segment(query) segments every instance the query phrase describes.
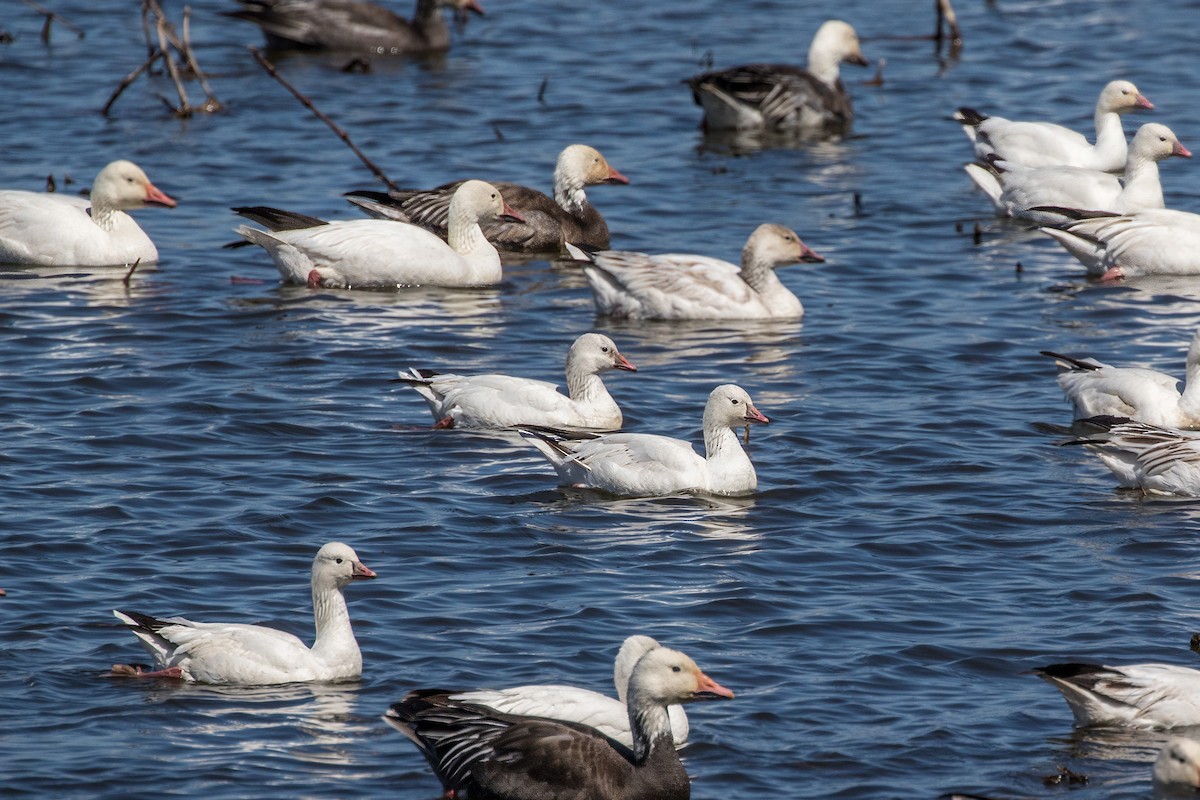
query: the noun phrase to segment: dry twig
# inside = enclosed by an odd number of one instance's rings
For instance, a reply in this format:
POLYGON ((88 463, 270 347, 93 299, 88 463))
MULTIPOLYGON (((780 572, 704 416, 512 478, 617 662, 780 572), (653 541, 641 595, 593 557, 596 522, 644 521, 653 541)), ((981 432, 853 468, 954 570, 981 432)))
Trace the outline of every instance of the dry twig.
POLYGON ((68 20, 60 15, 42 6, 33 0, 23 0, 24 3, 46 17, 42 30, 41 37, 43 44, 49 45, 50 39, 50 32, 52 22, 56 21, 76 33, 78 38, 84 38, 84 31, 73 24, 68 20))
POLYGON ((398 189, 397 185, 353 143, 348 134, 334 121, 327 115, 315 106, 313 102, 281 76, 273 64, 256 48, 252 46, 248 48, 252 55, 267 72, 272 77, 333 131, 355 154, 374 175, 378 178, 390 189, 398 189))

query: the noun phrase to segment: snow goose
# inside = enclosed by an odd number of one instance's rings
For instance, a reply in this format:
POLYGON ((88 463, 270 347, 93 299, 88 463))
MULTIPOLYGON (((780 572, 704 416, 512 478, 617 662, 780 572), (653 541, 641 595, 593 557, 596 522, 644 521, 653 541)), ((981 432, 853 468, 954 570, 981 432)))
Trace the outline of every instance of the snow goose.
POLYGON ((311 648, 293 634, 258 625, 230 623, 200 623, 181 618, 157 618, 134 612, 113 611, 114 615, 128 626, 154 657, 160 669, 150 672, 127 666, 114 666, 114 674, 178 678, 207 684, 266 685, 306 681, 331 681, 357 679, 361 674, 361 656, 351 625, 342 588, 353 581, 377 577, 375 573, 360 562, 354 550, 341 542, 330 542, 321 547, 313 561, 311 583, 316 632, 315 642, 311 648))
POLYGON ((583 263, 582 267, 592 289, 598 313, 619 317, 666 320, 701 319, 800 319, 804 312, 801 302, 776 276, 775 267, 802 262, 819 263, 825 260, 803 243, 795 232, 781 225, 763 223, 752 233, 742 251, 741 266, 706 256, 687 254, 650 255, 627 251, 605 251, 591 255, 568 245, 569 252, 583 263))
POLYGON ((1173 737, 1166 743, 1156 760, 1153 770, 1153 782, 1156 792, 1162 794, 1184 794, 1193 796, 1200 791, 1200 741, 1179 737, 1173 737))
POLYGON ((485 12, 477 0, 418 0, 411 22, 380 6, 359 0, 238 0, 241 8, 224 14, 257 24, 261 29, 269 47, 284 49, 324 49, 380 55, 426 54, 444 51, 450 47, 450 33, 443 14, 443 8, 455 9, 463 20, 468 10, 481 15, 485 12))
POLYGON ((1179 495, 1193 497, 1200 497, 1200 433, 1146 424, 1122 417, 1096 416, 1081 421, 1099 431, 1064 443, 1086 445, 1113 472, 1121 486, 1140 489, 1144 493, 1179 495))
POLYGON ((1120 80, 1108 83, 1101 92, 1095 108, 1096 141, 1093 145, 1081 134, 1063 126, 1047 122, 1014 121, 999 117, 989 117, 969 108, 960 108, 954 116, 963 124, 966 135, 972 141, 976 158, 985 163, 991 154, 1003 160, 1031 167, 1044 166, 1073 166, 1109 172, 1119 172, 1124 168, 1127 157, 1127 144, 1119 115, 1138 109, 1155 108, 1131 82, 1120 80))
POLYGON ((436 421, 435 427, 504 428, 524 424, 612 430, 620 428, 623 420, 621 410, 608 392, 599 374, 612 369, 636 372, 636 367, 623 356, 609 337, 594 332, 579 336, 569 350, 566 360, 566 381, 569 395, 560 394, 557 385, 549 382, 500 374, 466 376, 413 369, 395 379, 413 387, 427 402, 436 421))
POLYGON ((1090 358, 1080 359, 1044 350, 1042 354, 1056 359, 1059 368, 1058 383, 1073 407, 1075 420, 1102 415, 1125 417, 1152 425, 1173 428, 1200 428, 1200 330, 1193 337, 1187 353, 1184 391, 1180 394, 1178 378, 1156 370, 1134 367, 1113 367, 1090 358))
MULTIPOLYGON (((628 747, 634 746, 626 702, 632 669, 644 654, 661 646, 655 639, 642 635, 627 637, 618 653, 614 667, 614 682, 619 700, 590 690, 564 685, 530 685, 498 690, 480 690, 449 695, 451 701, 482 706, 504 714, 547 718, 577 723, 588 726, 628 747)), ((668 707, 673 742, 677 748, 685 745, 690 731, 686 713, 681 705, 675 704, 668 707)))
POLYGON ((1200 275, 1200 215, 1169 209, 1145 209, 1126 214, 1053 208, 1053 211, 1074 215, 1073 219, 1056 227, 1041 227, 1041 231, 1057 240, 1066 250, 1086 267, 1089 274, 1106 281, 1154 275, 1200 275))
POLYGON ((703 108, 705 130, 765 130, 825 137, 845 134, 849 131, 853 118, 852 102, 840 78, 840 64, 844 62, 864 66, 869 63, 861 51, 857 35, 851 24, 838 20, 829 20, 822 24, 814 36, 809 50, 807 69, 789 65, 767 64, 752 64, 699 74, 685 81, 691 88, 694 101, 703 108))
POLYGON ((153 242, 125 211, 151 206, 175 207, 176 201, 154 186, 138 166, 128 161, 120 160, 107 164, 96 177, 88 199, 76 196, 15 190, 0 191, 0 262, 44 266, 112 266, 156 262, 159 256, 153 242))
MULTIPOLYGON (((604 218, 590 203, 584 190, 588 186, 607 183, 629 184, 629 179, 610 166, 600 151, 586 145, 575 144, 567 147, 559 155, 554 172, 554 197, 516 183, 500 182, 495 184, 511 207, 521 216, 521 220, 491 220, 483 224, 484 236, 499 248, 511 251, 536 252, 559 251, 566 242, 593 249, 608 248, 611 236, 604 218)), ((355 191, 347 193, 349 201, 375 217, 410 222, 446 236, 449 204, 454 191, 464 182, 456 181, 429 190, 355 191)))
POLYGON ((1122 666, 1107 666, 1089 663, 1064 663, 1033 669, 1034 673, 1059 689, 1070 707, 1078 725, 1113 725, 1142 728, 1168 728, 1200 725, 1200 671, 1172 665, 1152 663, 1122 666))
POLYGON ((623 496, 653 496, 689 492, 700 492, 723 495, 744 495, 753 493, 757 487, 756 473, 734 430, 756 423, 766 424, 770 421, 755 408, 748 393, 738 385, 726 384, 713 389, 706 404, 703 420, 706 457, 699 456, 689 442, 664 436, 639 433, 593 434, 532 428, 520 430, 548 459, 564 485, 595 489, 623 496))
POLYGON ((1172 156, 1188 158, 1192 155, 1165 125, 1150 122, 1140 127, 1130 144, 1123 183, 1110 173, 1077 167, 1058 166, 1046 167, 1028 167, 1003 161, 994 161, 989 168, 973 163, 964 165, 968 175, 991 199, 998 215, 1028 220, 1041 225, 1058 223, 1068 220, 1063 214, 1040 209, 1049 206, 1083 209, 1102 209, 1119 213, 1126 213, 1143 209, 1165 207, 1157 162, 1172 156))
MULTIPOLYGON (((360 220, 340 221, 290 229, 285 222, 269 232, 242 225, 235 229, 243 238, 266 249, 286 282, 312 287, 374 289, 419 285, 466 287, 496 284, 503 278, 498 251, 482 235, 479 221, 504 216, 521 219, 505 202, 497 189, 481 181, 467 181, 455 193, 450 205, 448 242, 415 225, 383 220, 360 220)), ((233 209, 261 222, 267 209, 233 209)), ((274 212, 284 218, 288 212, 274 212)))
POLYGON ((424 755, 447 792, 459 796, 481 796, 520 800, 565 800, 586 797, 590 800, 686 800, 690 795, 690 781, 674 747, 667 707, 677 703, 733 697, 733 693, 704 674, 687 655, 662 646, 645 654, 634 667, 630 682, 627 711, 633 742, 631 749, 582 724, 496 712, 485 707, 453 700, 441 690, 416 690, 389 708, 383 720, 410 739, 424 755))

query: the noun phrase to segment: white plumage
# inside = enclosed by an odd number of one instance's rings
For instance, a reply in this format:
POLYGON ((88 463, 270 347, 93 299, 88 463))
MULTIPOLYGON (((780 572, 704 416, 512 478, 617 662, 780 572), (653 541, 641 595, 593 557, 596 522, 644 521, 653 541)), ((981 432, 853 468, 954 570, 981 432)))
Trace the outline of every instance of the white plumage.
POLYGON ((972 162, 963 167, 975 183, 991 200, 998 215, 1028 220, 1040 224, 1054 224, 1068 219, 1063 214, 1046 210, 1041 207, 1100 210, 1124 213, 1150 208, 1164 208, 1164 200, 1158 165, 1159 161, 1172 156, 1191 157, 1172 131, 1162 124, 1149 123, 1139 128, 1130 147, 1124 173, 1124 183, 1111 173, 1069 166, 1030 167, 998 160, 991 169, 972 162))
POLYGON ((582 262, 582 268, 591 286, 598 313, 618 317, 669 320, 696 319, 800 319, 804 312, 801 302, 778 278, 774 270, 780 266, 801 262, 819 263, 825 260, 805 245, 795 232, 781 225, 762 224, 752 233, 743 249, 740 266, 718 259, 700 255, 680 254, 651 255, 628 251, 604 251, 591 255, 567 246, 573 256, 582 262))
POLYGON ((295 635, 265 626, 233 623, 200 623, 181 618, 157 618, 133 612, 113 611, 114 615, 127 625, 154 657, 160 670, 148 673, 130 667, 114 668, 114 673, 172 677, 208 684, 266 685, 308 681, 330 681, 356 679, 361 675, 361 658, 342 591, 351 581, 377 577, 375 573, 363 565, 352 548, 337 541, 322 546, 313 561, 311 581, 316 637, 311 649, 295 635))
POLYGON ((1088 273, 1106 280, 1154 275, 1200 275, 1200 215, 1165 208, 1143 210, 1127 214, 1083 214, 1080 219, 1065 223, 1060 227, 1039 229, 1054 238, 1087 268, 1088 273))
POLYGON ((1092 144, 1082 134, 1057 124, 1039 121, 1015 121, 996 116, 989 117, 967 108, 959 109, 955 117, 963 123, 965 134, 972 142, 976 158, 985 163, 991 155, 1005 161, 1031 166, 1073 166, 1109 172, 1119 172, 1124 169, 1128 147, 1119 115, 1138 109, 1152 109, 1153 105, 1128 81, 1119 80, 1108 83, 1100 94, 1095 109, 1096 143, 1092 144))
POLYGON ((636 372, 636 367, 621 354, 612 340, 603 334, 589 333, 579 337, 569 350, 566 361, 567 395, 560 394, 557 385, 544 381, 499 374, 467 376, 436 373, 412 369, 395 380, 409 384, 425 399, 439 427, 504 428, 522 424, 611 430, 620 428, 623 421, 621 410, 604 385, 599 373, 613 369, 636 372))
POLYGON ((464 287, 496 284, 503 278, 498 250, 482 235, 479 220, 505 216, 520 219, 504 202, 498 190, 483 181, 467 181, 456 192, 451 202, 447 241, 413 224, 374 219, 331 222, 301 229, 264 231, 243 225, 234 230, 245 239, 266 249, 286 282, 314 287, 376 289, 421 285, 464 287))
POLYGON ((596 489, 623 496, 652 496, 691 492, 731 495, 752 494, 757 488, 756 473, 734 430, 752 423, 767 423, 768 419, 755 408, 747 392, 737 385, 725 384, 713 390, 706 405, 703 422, 706 456, 700 457, 689 442, 664 436, 640 433, 592 434, 547 430, 524 430, 520 431, 548 458, 564 485, 596 489))
POLYGON ((1181 737, 1174 737, 1166 743, 1156 760, 1153 770, 1153 781, 1156 793, 1193 796, 1200 791, 1200 741, 1181 737))
POLYGON ((1035 669, 1034 673, 1046 680, 1062 692, 1079 725, 1112 725, 1143 728, 1169 728, 1200 725, 1200 671, 1174 665, 1151 663, 1121 666, 1109 666, 1081 663, 1067 663, 1035 669))
POLYGON ((48 266, 111 266, 153 263, 158 259, 157 248, 133 218, 123 212, 151 205, 174 207, 176 202, 152 184, 141 169, 130 161, 111 162, 96 176, 88 199, 76 196, 15 190, 0 191, 0 262, 48 266))
POLYGON ((1200 433, 1150 425, 1119 417, 1097 416, 1083 421, 1098 429, 1099 433, 1082 437, 1068 443, 1086 445, 1114 474, 1123 487, 1140 489, 1147 493, 1200 497, 1200 433))
POLYGON ((1113 367, 1090 358, 1079 359, 1047 351, 1042 354, 1055 358, 1060 370, 1057 381, 1073 408, 1075 419, 1104 415, 1128 418, 1152 425, 1171 428, 1200 428, 1200 330, 1193 337, 1187 353, 1184 392, 1178 390, 1179 378, 1156 370, 1136 367, 1113 367))

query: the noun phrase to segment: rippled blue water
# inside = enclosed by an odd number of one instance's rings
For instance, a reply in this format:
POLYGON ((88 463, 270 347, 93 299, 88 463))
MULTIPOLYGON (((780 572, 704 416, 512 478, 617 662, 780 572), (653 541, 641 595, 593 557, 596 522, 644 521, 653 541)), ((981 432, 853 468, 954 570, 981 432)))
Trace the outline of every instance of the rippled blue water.
MULTIPOLYGON (((3 533, 0 669, 0 784, 4 794, 61 797, 436 797, 439 787, 415 749, 377 718, 410 687, 566 682, 604 690, 619 641, 641 631, 688 652, 738 699, 696 708, 685 760, 698 798, 917 798, 954 790, 1043 798, 1068 791, 1042 782, 1062 767, 1089 776, 1072 798, 1146 797, 1159 735, 1074 730, 1059 693, 1024 671, 1062 659, 1200 661, 1186 648, 1196 620, 1198 504, 1119 493, 1101 465, 1034 427, 1070 418, 1040 348, 1064 349, 1178 372, 1200 316, 1195 280, 1097 287, 1055 243, 995 220, 960 168, 969 148, 949 114, 959 104, 1088 127, 1098 88, 1116 76, 1133 79, 1188 148, 1200 143, 1194 37, 1187 31, 1200 5, 1086 0, 958 2, 967 45, 958 61, 939 59, 922 35, 933 30, 932 3, 849 0, 831 8, 780 1, 574 4, 492 0, 443 60, 378 62, 369 74, 344 74, 336 57, 280 58, 280 68, 401 184, 424 186, 471 174, 547 186, 557 150, 575 140, 597 145, 633 184, 593 190, 621 248, 737 255, 747 233, 763 220, 791 224, 829 262, 783 272, 809 308, 803 325, 631 325, 595 319, 584 280, 571 269, 536 261, 512 266, 497 289, 379 294, 283 288, 261 250, 222 250, 234 222, 228 206, 267 203, 327 217, 353 217, 339 194, 373 184, 357 159, 250 59, 257 30, 219 15, 224 0, 195 2, 191 37, 227 113, 181 121, 164 112, 165 79, 133 84, 106 120, 97 113, 120 78, 145 58, 136 9, 66 0, 51 5, 88 31, 83 41, 57 26, 49 48, 39 43, 40 16, 13 2, 0 21, 17 38, 0 48, 0 186, 40 189, 47 173, 85 185, 109 159, 134 158, 180 207, 139 213, 163 260, 123 281, 121 270, 0 268, 0 517, 3 533), (386 380, 407 365, 557 378, 569 341, 589 328, 607 330, 641 371, 609 378, 631 428, 697 439, 703 398, 717 382, 741 382, 772 421, 751 443, 762 490, 750 500, 613 500, 556 488, 549 466, 513 437, 432 429, 424 403, 386 380), (109 664, 145 658, 110 608, 272 624, 310 637, 307 570, 316 547, 334 538, 350 542, 381 579, 348 592, 366 667, 359 685, 238 691, 105 679, 109 664), (798 149, 706 146, 682 79, 712 61, 802 60, 813 29, 834 12, 859 28, 869 58, 886 61, 882 86, 861 85, 874 70, 847 71, 859 114, 852 139, 798 149)), ((1200 211, 1194 164, 1174 160, 1163 167, 1169 205, 1200 211)))

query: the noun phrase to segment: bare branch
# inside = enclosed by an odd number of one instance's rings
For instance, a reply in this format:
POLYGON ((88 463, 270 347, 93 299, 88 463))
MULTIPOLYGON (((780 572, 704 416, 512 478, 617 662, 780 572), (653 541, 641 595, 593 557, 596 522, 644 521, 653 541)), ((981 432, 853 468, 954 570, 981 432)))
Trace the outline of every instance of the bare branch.
POLYGON ((368 158, 353 142, 345 131, 327 115, 316 107, 311 100, 293 86, 280 75, 272 63, 256 48, 252 46, 248 48, 252 55, 265 70, 290 93, 323 122, 348 146, 372 173, 391 189, 398 188, 377 165, 368 158))

